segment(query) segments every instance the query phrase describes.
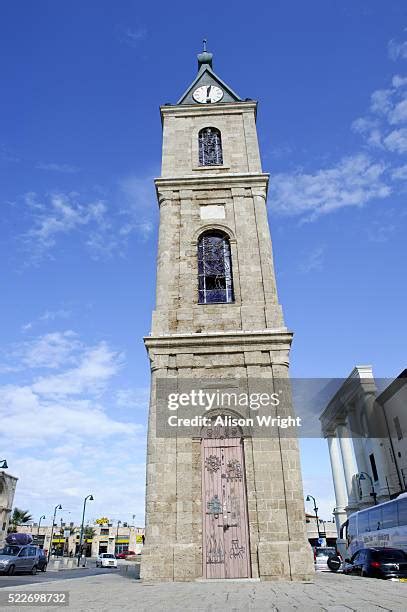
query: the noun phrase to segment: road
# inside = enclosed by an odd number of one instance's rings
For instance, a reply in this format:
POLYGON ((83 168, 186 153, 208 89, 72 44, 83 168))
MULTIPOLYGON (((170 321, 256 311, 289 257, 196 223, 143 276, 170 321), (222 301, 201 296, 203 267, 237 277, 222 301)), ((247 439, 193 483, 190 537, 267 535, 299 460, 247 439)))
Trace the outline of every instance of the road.
POLYGON ((37 575, 33 576, 29 574, 16 574, 12 576, 2 575, 0 577, 0 588, 9 587, 13 587, 21 585, 38 584, 59 580, 82 578, 107 573, 117 572, 119 570, 112 568, 96 568, 95 566, 91 567, 72 570, 68 570, 40 572, 37 575))

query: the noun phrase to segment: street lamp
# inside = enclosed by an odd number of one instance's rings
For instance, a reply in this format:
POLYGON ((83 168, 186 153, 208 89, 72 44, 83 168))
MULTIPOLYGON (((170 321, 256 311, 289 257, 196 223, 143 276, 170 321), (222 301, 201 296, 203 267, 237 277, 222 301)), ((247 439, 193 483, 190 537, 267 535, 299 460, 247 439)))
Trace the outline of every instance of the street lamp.
POLYGON ((56 517, 56 514, 57 510, 62 510, 62 507, 59 503, 54 509, 52 524, 51 530, 50 543, 48 553, 48 562, 49 562, 51 554, 52 546, 53 535, 54 529, 54 525, 56 517))
POLYGON ((375 490, 372 477, 367 473, 362 471, 357 475, 359 482, 359 493, 361 498, 362 496, 362 491, 360 485, 360 481, 363 480, 369 479, 371 486, 371 490, 370 495, 373 499, 374 501, 374 505, 377 505, 377 494, 375 490))
POLYGON ((0 469, 7 469, 8 467, 8 465, 6 459, 2 459, 4 460, 0 460, 0 469))
POLYGON ((85 497, 83 507, 82 521, 81 526, 80 539, 78 553, 78 559, 77 564, 79 568, 80 563, 81 553, 83 542, 84 521, 85 516, 85 512, 87 500, 92 501, 94 500, 93 495, 89 495, 85 497))
POLYGON ((45 515, 42 515, 39 519, 37 531, 37 538, 39 537, 39 533, 42 519, 45 519, 46 518, 45 515))
POLYGON ((311 495, 307 495, 306 500, 308 502, 310 502, 312 498, 314 505, 314 510, 317 527, 318 537, 319 538, 321 537, 320 532, 319 526, 318 507, 316 506, 316 502, 315 498, 311 495))
POLYGON ((117 525, 116 536, 115 549, 115 553, 116 551, 118 546, 119 528, 120 524, 121 526, 122 521, 120 520, 118 520, 117 525))

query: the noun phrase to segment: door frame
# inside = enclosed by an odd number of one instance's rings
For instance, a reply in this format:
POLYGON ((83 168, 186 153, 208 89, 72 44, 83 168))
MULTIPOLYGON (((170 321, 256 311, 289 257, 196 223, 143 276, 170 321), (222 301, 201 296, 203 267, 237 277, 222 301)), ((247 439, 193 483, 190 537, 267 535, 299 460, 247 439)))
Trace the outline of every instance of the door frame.
MULTIPOLYGON (((209 436, 202 435, 201 440, 201 491, 202 507, 201 511, 202 531, 202 577, 209 580, 213 578, 207 576, 206 547, 206 537, 205 516, 206 512, 205 503, 204 478, 204 448, 205 450, 204 439, 210 439, 214 442, 219 442, 212 445, 216 448, 239 446, 242 460, 242 464, 244 503, 246 519, 246 540, 248 576, 240 578, 243 580, 252 578, 251 546, 250 543, 250 529, 247 490, 246 460, 245 455, 245 448, 243 436, 240 431, 239 435, 226 438, 209 438, 209 436), (230 441, 238 441, 238 443, 231 444, 230 441)), ((228 580, 239 579, 238 577, 225 577, 220 579, 228 580)))

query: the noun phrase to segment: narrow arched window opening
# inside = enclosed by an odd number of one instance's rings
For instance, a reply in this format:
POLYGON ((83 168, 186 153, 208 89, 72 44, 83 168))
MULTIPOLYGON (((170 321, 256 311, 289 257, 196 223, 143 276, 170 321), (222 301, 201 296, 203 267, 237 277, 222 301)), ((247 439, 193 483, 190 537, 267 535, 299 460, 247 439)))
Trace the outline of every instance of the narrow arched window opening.
POLYGON ((229 303, 234 301, 232 270, 231 253, 229 240, 227 236, 220 232, 212 231, 204 234, 199 238, 198 245, 198 276, 199 296, 198 300, 200 304, 215 303, 229 303))
POLYGON ((198 138, 199 142, 199 165, 204 166, 223 165, 223 160, 221 134, 217 128, 211 127, 207 127, 200 130, 198 138))

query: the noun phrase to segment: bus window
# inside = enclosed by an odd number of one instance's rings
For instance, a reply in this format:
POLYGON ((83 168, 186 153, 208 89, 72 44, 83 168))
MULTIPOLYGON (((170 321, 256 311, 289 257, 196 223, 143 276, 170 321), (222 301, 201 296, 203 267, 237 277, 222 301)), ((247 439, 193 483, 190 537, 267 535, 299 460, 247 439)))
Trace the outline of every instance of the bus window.
POLYGON ((369 531, 376 531, 381 528, 382 520, 382 509, 379 507, 372 509, 368 511, 369 523, 369 531))
POLYGON ((407 525, 407 497, 397 501, 398 513, 398 522, 399 526, 403 526, 407 525))
POLYGON ((382 508, 382 523, 381 528, 386 529, 396 527, 398 523, 397 514, 397 509, 396 502, 386 503, 382 508))
POLYGON ((347 535, 350 541, 357 535, 356 522, 356 514, 354 514, 349 517, 347 531, 347 535))
POLYGON ((369 531, 368 514, 369 513, 365 511, 365 512, 358 513, 358 534, 365 533, 363 532, 369 531))

